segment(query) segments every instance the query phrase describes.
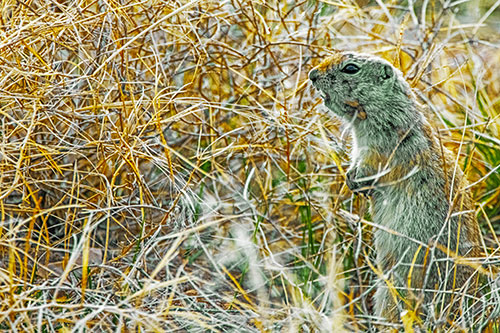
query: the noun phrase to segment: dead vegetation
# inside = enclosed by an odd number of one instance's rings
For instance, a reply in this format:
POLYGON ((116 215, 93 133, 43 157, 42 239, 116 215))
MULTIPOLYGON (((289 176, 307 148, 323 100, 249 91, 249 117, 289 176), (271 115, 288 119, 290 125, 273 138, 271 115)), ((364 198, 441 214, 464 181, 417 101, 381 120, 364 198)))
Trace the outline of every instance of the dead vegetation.
MULTIPOLYGON (((372 228, 365 201, 350 194, 343 180, 350 140, 309 85, 306 73, 334 48, 373 52, 393 62, 420 91, 419 97, 430 106, 429 114, 443 133, 443 140, 460 156, 459 165, 471 180, 478 216, 483 226, 487 269, 498 266, 500 207, 500 51, 498 2, 408 1, 268 1, 246 0, 208 1, 35 1, 2 1, 0 28, 0 250, 0 328, 14 332, 118 331, 185 332, 312 332, 369 331, 381 319, 371 316, 371 297, 376 276, 370 236, 372 228)), ((469 328, 498 332, 498 323, 486 316, 468 322, 469 328)), ((403 321, 408 332, 420 322, 410 315, 403 321)), ((487 295, 498 291, 493 284, 487 295)))

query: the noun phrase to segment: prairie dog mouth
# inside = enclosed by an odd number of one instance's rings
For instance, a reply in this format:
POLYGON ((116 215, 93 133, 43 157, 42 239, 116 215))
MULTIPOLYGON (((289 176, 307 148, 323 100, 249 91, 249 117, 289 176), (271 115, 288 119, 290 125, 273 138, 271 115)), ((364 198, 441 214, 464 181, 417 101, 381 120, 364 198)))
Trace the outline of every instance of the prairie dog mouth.
POLYGON ((327 93, 321 90, 320 91, 320 95, 322 99, 326 102, 330 100, 330 95, 327 93))

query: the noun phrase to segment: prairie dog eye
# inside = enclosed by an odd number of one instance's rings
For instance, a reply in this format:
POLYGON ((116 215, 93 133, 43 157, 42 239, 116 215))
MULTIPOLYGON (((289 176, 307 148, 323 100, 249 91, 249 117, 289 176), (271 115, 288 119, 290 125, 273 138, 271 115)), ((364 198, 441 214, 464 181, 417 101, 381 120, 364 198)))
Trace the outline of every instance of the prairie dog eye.
POLYGON ((353 74, 357 73, 360 69, 357 65, 350 63, 352 64, 347 64, 346 66, 341 69, 341 72, 348 74, 353 74))

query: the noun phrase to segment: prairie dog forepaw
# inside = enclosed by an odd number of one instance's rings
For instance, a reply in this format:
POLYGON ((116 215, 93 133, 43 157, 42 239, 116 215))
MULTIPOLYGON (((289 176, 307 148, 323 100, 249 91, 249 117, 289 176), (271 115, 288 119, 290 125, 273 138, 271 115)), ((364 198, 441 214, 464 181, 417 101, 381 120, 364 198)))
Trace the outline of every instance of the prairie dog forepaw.
POLYGON ((352 192, 358 193, 369 196, 373 193, 373 181, 358 181, 366 176, 363 171, 358 168, 354 168, 347 171, 346 176, 346 183, 349 188, 352 192))

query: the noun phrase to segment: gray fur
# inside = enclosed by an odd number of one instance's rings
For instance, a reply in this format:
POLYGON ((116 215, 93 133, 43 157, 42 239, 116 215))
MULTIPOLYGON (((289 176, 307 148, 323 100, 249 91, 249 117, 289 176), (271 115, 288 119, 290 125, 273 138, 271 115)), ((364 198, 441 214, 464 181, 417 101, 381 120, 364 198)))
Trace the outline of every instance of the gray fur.
MULTIPOLYGON (((479 252, 479 233, 469 194, 463 190, 466 184, 460 169, 455 167, 453 156, 447 149, 441 146, 434 131, 427 121, 409 86, 400 72, 385 60, 364 54, 344 52, 336 54, 332 61, 328 60, 310 72, 309 76, 315 87, 323 93, 326 107, 351 125, 353 138, 352 162, 347 174, 347 183, 351 190, 370 196, 373 221, 385 228, 374 231, 374 242, 379 267, 405 298, 413 300, 413 308, 423 301, 423 308, 429 308, 433 304, 446 308, 451 298, 445 297, 446 303, 442 302, 443 293, 433 292, 424 289, 455 290, 464 287, 463 291, 471 292, 471 288, 463 286, 471 282, 472 267, 453 263, 454 252, 458 247, 458 256, 476 256, 479 252), (407 291, 408 274, 418 250, 412 273, 412 287, 417 286, 417 290, 407 291), (359 68, 359 72, 349 74, 341 71, 349 64, 354 64, 359 68), (392 229, 405 237, 382 230, 392 229), (442 247, 448 248, 451 254, 446 254, 442 247), (437 243, 441 245, 441 249, 433 245, 437 243), (425 266, 426 250, 428 253, 425 266)), ((402 301, 394 302, 385 282, 381 281, 375 296, 375 313, 395 321, 406 306, 402 301)))

